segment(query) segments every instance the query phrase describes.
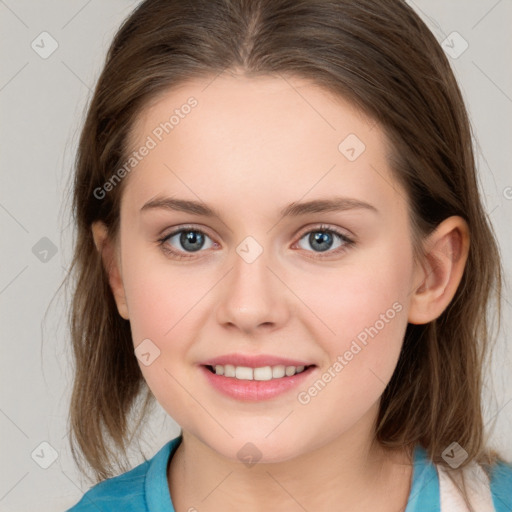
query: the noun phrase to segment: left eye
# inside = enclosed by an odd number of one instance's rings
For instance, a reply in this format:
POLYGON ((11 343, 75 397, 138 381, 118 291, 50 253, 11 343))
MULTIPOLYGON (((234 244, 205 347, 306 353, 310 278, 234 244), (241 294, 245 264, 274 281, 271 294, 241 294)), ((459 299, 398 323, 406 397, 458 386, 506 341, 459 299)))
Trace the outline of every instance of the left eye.
POLYGON ((333 229, 321 227, 307 232, 300 238, 299 242, 305 239, 315 251, 313 252, 325 252, 334 249, 330 252, 335 253, 354 243, 347 236, 333 229), (335 243, 335 239, 339 239, 339 245, 333 248, 333 244, 335 243))

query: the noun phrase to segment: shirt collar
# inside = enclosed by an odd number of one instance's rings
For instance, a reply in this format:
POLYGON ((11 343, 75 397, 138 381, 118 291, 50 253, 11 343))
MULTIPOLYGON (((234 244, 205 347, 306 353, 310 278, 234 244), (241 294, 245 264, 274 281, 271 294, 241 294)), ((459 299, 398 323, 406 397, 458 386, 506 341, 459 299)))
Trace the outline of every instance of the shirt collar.
POLYGON ((169 507, 167 512, 175 512, 172 502, 169 489, 167 477, 167 470, 168 464, 182 440, 181 434, 164 445, 151 461, 146 475, 145 488, 145 492, 147 508, 148 512, 162 512, 162 505, 164 504, 169 507))
MULTIPOLYGON (((439 480, 436 468, 428 458, 426 451, 421 445, 416 445, 413 452, 413 472, 411 488, 405 512, 440 512, 439 480)), ((145 488, 145 495, 149 512, 161 512, 162 504, 170 504, 169 512, 175 512, 171 498, 167 478, 167 469, 168 463, 182 440, 181 434, 167 443, 152 459, 146 475, 145 488)))
POLYGON ((439 478, 434 464, 428 458, 427 453, 423 447, 416 445, 413 454, 413 472, 411 488, 405 512, 440 512, 439 478))

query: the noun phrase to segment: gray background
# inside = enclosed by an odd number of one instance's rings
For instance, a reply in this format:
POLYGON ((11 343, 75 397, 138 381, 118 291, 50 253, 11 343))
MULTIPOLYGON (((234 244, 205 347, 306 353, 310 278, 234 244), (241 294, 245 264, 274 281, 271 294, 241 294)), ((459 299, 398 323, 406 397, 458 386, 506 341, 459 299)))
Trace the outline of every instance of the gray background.
MULTIPOLYGON (((57 291, 70 263, 72 229, 66 192, 84 108, 100 71, 108 45, 120 23, 139 2, 130 0, 0 1, 1 67, 0 71, 1 139, 1 174, 0 207, 1 238, 0 293, 2 336, 0 364, 0 444, 2 464, 0 480, 0 511, 33 511, 46 512, 64 510, 76 502, 90 485, 78 473, 71 458, 66 431, 67 408, 71 381, 71 356, 67 338, 66 313, 67 297, 57 291), (45 60, 31 45, 41 52, 51 48, 49 36, 39 36, 47 31, 59 47, 45 60)), ((470 112, 486 206, 501 246, 506 276, 510 276, 512 256, 510 225, 512 218, 511 128, 512 120, 512 73, 510 62, 512 43, 512 2, 508 0, 416 1, 410 3, 426 22, 440 42, 448 38, 451 63, 458 79, 470 112)), ((504 319, 491 370, 486 379, 485 403, 487 423, 497 422, 490 441, 508 460, 512 459, 512 380, 511 371, 512 295, 508 286, 505 291, 504 319)), ((158 405, 147 427, 141 446, 148 458, 179 431, 173 422, 158 405)), ((135 449, 130 458, 134 465, 142 460, 135 449)))

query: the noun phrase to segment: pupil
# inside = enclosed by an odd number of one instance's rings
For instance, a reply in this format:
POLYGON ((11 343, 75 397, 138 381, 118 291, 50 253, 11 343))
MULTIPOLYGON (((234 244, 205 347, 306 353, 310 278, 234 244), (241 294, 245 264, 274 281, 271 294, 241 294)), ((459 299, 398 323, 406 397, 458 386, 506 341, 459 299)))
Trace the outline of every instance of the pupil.
POLYGON ((191 231, 186 231, 181 234, 180 238, 180 242, 184 248, 191 251, 195 251, 200 250, 204 243, 204 238, 202 234, 197 232, 191 231), (199 243, 198 247, 193 245, 199 243), (191 246, 188 244, 192 244, 191 246))

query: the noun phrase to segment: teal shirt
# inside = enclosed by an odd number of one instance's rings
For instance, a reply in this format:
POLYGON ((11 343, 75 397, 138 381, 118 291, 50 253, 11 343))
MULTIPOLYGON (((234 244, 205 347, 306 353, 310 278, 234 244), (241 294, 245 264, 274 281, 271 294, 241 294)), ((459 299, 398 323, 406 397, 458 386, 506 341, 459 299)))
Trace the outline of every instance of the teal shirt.
MULTIPOLYGON (((66 512, 175 512, 171 499, 167 481, 167 464, 183 438, 179 436, 164 445, 153 457, 128 472, 101 482, 85 493, 80 501, 66 512)), ((405 512, 440 512, 439 480, 436 468, 428 459, 425 450, 417 444, 414 451, 412 485, 405 512)), ((494 468, 491 478, 491 492, 496 512, 512 512, 512 465, 499 463, 494 468)))

